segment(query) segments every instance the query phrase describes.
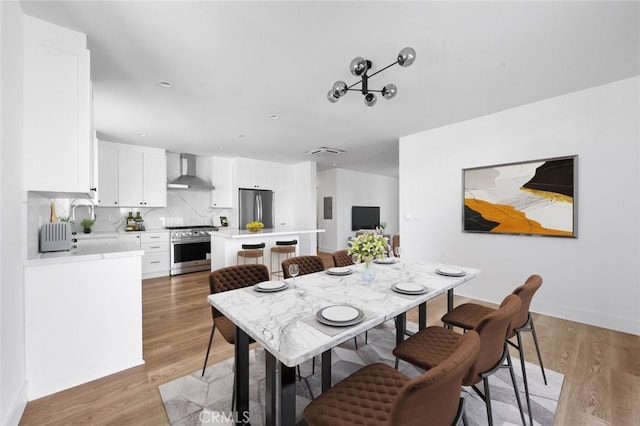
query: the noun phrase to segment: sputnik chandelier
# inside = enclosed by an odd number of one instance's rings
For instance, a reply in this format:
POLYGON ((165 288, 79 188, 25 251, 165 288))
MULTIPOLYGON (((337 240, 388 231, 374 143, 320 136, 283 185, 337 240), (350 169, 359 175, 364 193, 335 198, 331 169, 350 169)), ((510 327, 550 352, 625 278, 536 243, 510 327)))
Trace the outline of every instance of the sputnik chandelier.
POLYGON ((387 84, 380 90, 373 90, 368 88, 368 79, 397 64, 403 67, 408 67, 415 61, 416 53, 414 49, 410 47, 405 47, 399 53, 397 57, 397 61, 369 75, 368 73, 371 69, 372 65, 371 61, 358 57, 352 60, 350 66, 350 72, 357 77, 361 77, 361 80, 349 86, 343 81, 336 81, 327 95, 328 100, 332 103, 336 102, 349 91, 359 91, 363 94, 365 105, 372 107, 377 102, 377 98, 374 92, 381 93, 385 99, 391 99, 397 94, 397 87, 393 84, 387 84), (359 89, 353 88, 359 84, 363 85, 359 89))

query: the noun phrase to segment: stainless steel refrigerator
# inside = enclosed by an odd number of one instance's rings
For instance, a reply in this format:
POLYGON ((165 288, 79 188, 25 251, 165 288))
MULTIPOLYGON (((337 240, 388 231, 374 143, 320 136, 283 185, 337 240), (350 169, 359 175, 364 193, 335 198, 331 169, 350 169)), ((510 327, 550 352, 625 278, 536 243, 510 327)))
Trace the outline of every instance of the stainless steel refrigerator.
POLYGON ((253 221, 258 221, 264 223, 264 228, 269 229, 273 228, 274 205, 273 200, 273 191, 269 190, 239 189, 239 228, 244 229, 246 224, 253 221))

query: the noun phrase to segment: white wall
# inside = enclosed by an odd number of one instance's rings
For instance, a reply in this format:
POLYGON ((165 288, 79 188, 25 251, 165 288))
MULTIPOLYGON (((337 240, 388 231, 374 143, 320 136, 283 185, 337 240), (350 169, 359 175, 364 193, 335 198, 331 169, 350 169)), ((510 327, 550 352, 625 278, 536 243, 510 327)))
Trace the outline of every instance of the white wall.
POLYGON ((0 176, 0 371, 0 425, 17 425, 26 404, 27 397, 25 376, 24 301, 22 259, 25 243, 22 231, 27 228, 24 220, 26 209, 22 203, 22 114, 22 12, 18 2, 0 2, 0 176))
POLYGON ((347 240, 355 234, 351 229, 351 206, 380 206, 380 222, 386 222, 387 227, 385 233, 392 234, 398 232, 398 178, 341 169, 331 169, 319 173, 318 202, 318 210, 319 224, 328 231, 326 239, 321 239, 320 251, 331 252, 347 247, 347 240), (333 220, 322 221, 322 200, 324 196, 333 196, 333 220))
POLYGON ((403 256, 439 260, 448 255, 451 262, 480 268, 483 275, 459 289, 458 293, 497 303, 532 273, 539 273, 545 281, 532 303, 532 311, 640 335, 640 291, 634 271, 640 257, 640 233, 637 220, 640 207, 639 96, 639 78, 636 77, 523 106, 499 113, 401 138, 400 143, 400 207, 403 256), (470 167, 562 156, 578 154, 578 238, 536 237, 462 233, 461 228, 462 191, 461 170, 470 167))
MULTIPOLYGON (((300 228, 315 229, 316 225, 316 194, 314 190, 317 185, 317 167, 315 162, 303 162, 293 166, 293 177, 294 181, 293 188, 295 210, 293 218, 295 227, 300 228)), ((299 244, 299 255, 315 255, 317 251, 317 233, 301 234, 299 244)))

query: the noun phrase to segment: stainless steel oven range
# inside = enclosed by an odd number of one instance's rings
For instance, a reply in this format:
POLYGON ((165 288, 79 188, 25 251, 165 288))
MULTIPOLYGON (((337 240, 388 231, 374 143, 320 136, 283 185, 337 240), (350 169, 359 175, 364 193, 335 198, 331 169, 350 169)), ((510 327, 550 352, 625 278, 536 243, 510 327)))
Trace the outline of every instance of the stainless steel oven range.
POLYGON ((193 272, 210 270, 211 266, 211 232, 218 229, 211 226, 180 226, 178 227, 167 227, 171 232, 170 269, 170 276, 193 272))

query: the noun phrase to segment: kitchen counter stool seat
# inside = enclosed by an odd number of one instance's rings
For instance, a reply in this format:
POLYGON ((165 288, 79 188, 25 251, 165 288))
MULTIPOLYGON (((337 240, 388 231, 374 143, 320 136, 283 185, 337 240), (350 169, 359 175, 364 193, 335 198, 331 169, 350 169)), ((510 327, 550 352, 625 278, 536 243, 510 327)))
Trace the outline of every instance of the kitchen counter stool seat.
POLYGON ((281 256, 284 255, 284 260, 294 256, 296 252, 296 248, 298 241, 294 239, 290 241, 277 241, 275 246, 271 247, 270 254, 270 266, 271 274, 277 276, 284 276, 280 269, 281 260, 281 256), (276 258, 276 268, 273 267, 273 263, 274 253, 276 258))
POLYGON ((244 259, 242 263, 246 264, 248 259, 255 259, 255 263, 264 263, 264 249, 266 245, 263 241, 263 243, 251 244, 242 244, 242 250, 237 251, 237 264, 240 265, 241 264, 240 259, 244 259), (262 262, 257 261, 260 258, 262 258, 262 262))

